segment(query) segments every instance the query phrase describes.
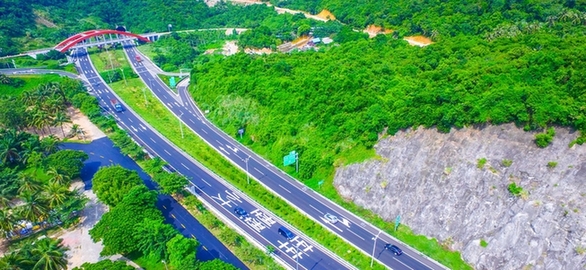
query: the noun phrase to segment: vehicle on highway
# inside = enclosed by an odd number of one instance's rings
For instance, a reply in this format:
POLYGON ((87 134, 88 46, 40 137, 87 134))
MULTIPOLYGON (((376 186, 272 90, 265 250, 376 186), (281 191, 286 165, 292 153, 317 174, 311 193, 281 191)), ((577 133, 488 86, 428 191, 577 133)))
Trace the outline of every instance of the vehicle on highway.
POLYGON ((282 226, 278 228, 278 233, 283 236, 289 240, 293 239, 296 236, 290 230, 282 226))
POLYGON ((326 213, 324 216, 324 217, 329 223, 334 224, 338 222, 338 220, 337 216, 333 215, 329 213, 326 213))
POLYGON ((115 110, 118 112, 122 112, 123 110, 122 106, 118 100, 116 99, 111 99, 110 101, 112 105, 113 107, 114 105, 115 110))
POLYGON ((393 253, 394 255, 399 256, 403 253, 401 249, 398 247, 394 245, 390 244, 386 244, 385 247, 385 249, 387 249, 393 253))
POLYGON ((239 207, 235 207, 234 212, 236 215, 242 218, 243 217, 247 217, 248 215, 248 214, 243 208, 239 207))
POLYGON ((138 55, 136 55, 135 58, 137 62, 141 62, 141 57, 138 55))

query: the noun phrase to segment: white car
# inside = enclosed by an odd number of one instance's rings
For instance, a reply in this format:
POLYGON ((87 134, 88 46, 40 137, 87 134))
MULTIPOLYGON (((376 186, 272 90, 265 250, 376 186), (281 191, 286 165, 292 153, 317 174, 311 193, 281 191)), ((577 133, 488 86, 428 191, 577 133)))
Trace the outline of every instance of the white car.
POLYGON ((329 213, 326 213, 324 216, 324 217, 329 223, 334 224, 338 222, 338 218, 336 216, 329 213))

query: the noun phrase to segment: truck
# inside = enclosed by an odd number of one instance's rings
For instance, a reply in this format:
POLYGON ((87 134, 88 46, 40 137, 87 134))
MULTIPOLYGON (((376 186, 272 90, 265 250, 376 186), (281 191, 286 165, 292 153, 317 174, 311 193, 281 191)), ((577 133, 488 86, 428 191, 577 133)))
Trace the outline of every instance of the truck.
POLYGON ((110 100, 112 105, 116 111, 117 112, 122 112, 123 110, 122 106, 118 100, 116 99, 112 99, 110 100))
POLYGON ((138 55, 136 55, 135 58, 137 62, 141 62, 141 57, 138 55))

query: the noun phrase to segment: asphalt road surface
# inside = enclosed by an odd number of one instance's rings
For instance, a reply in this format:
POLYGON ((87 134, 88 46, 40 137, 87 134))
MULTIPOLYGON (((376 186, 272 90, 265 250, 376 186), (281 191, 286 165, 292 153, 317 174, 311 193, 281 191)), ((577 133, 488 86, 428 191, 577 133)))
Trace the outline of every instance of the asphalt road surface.
POLYGON ((93 89, 93 94, 97 96, 103 109, 112 114, 120 125, 142 146, 153 155, 159 156, 164 160, 176 171, 190 179, 192 189, 203 200, 215 209, 217 214, 222 215, 240 231, 243 235, 252 237, 264 247, 271 245, 275 247, 275 257, 293 268, 305 269, 354 269, 349 264, 302 234, 243 194, 231 187, 181 151, 161 136, 133 112, 121 101, 125 110, 119 113, 115 112, 109 100, 117 98, 98 75, 84 50, 78 50, 74 55, 81 74, 89 81, 93 89), (286 226, 295 233, 295 237, 289 240, 277 233, 280 226, 286 226), (235 206, 241 207, 249 213, 245 216, 240 216, 234 213, 235 206))
MULTIPOLYGON (((206 261, 218 258, 241 269, 249 269, 210 232, 202 225, 181 205, 171 196, 160 194, 156 204, 158 209, 162 212, 166 222, 173 225, 183 236, 196 238, 200 244, 197 251, 196 256, 199 261, 206 261)), ((101 166, 119 165, 127 169, 137 171, 149 189, 156 189, 156 184, 152 181, 150 176, 143 171, 131 158, 120 153, 119 149, 115 147, 110 139, 105 137, 94 141, 89 144, 71 143, 65 143, 61 144, 62 148, 74 150, 81 150, 88 154, 89 158, 86 162, 81 174, 85 189, 88 190, 92 187, 91 179, 101 166)))
MULTIPOLYGON (((244 171, 246 171, 259 182, 298 209, 331 231, 355 246, 366 254, 373 255, 381 263, 392 269, 444 269, 446 268, 409 247, 360 218, 322 196, 286 174, 227 135, 210 123, 196 106, 184 87, 178 87, 179 95, 174 93, 154 74, 147 67, 151 64, 145 56, 137 52, 136 48, 131 45, 125 45, 124 49, 133 67, 140 77, 162 103, 188 127, 226 158, 244 171), (396 256, 383 248, 389 243, 399 246, 405 252, 400 256, 396 256), (334 223, 330 222, 323 217, 327 213, 336 216, 340 222, 334 223), (141 61, 137 61, 136 55, 140 56, 141 61)), ((303 157, 300 157, 302 163, 303 157)))

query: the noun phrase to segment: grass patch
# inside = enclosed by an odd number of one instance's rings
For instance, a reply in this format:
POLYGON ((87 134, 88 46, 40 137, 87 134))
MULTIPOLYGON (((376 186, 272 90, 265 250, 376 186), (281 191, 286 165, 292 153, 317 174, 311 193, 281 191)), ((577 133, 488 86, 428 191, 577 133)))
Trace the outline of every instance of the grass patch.
POLYGON ((484 168, 485 165, 487 161, 486 158, 481 158, 477 160, 477 168, 481 169, 484 168))
POLYGON ((137 46, 136 48, 149 59, 154 59, 154 58, 157 54, 155 51, 154 44, 152 43, 147 43, 140 46, 137 46))
POLYGON ((19 78, 25 81, 23 86, 17 88, 9 85, 0 84, 0 95, 7 96, 13 96, 18 97, 21 93, 35 88, 42 84, 45 84, 51 82, 60 82, 64 81, 64 78, 58 75, 54 74, 44 74, 42 75, 25 75, 9 76, 12 77, 19 78))
MULTIPOLYGON (((278 197, 269 192, 253 180, 250 185, 246 185, 246 174, 235 167, 193 133, 185 131, 185 139, 181 138, 178 119, 176 118, 153 97, 149 90, 147 94, 147 106, 144 105, 144 99, 141 88, 145 86, 140 81, 132 88, 129 79, 129 86, 125 87, 123 82, 111 83, 112 87, 121 98, 146 121, 166 137, 196 159, 205 166, 233 184, 272 212, 290 223, 298 229, 360 269, 370 268, 370 258, 330 232, 298 212, 278 197)), ((460 253, 445 249, 435 240, 422 235, 415 235, 407 226, 400 226, 398 231, 394 232, 394 224, 387 222, 372 212, 349 202, 344 201, 332 186, 333 176, 325 179, 325 183, 318 191, 338 204, 418 250, 443 264, 450 269, 473 269, 462 260, 460 253)), ((311 179, 304 182, 312 188, 316 188, 319 179, 311 179)), ((356 161, 367 155, 369 151, 357 151, 356 161)), ((376 263, 374 269, 386 269, 381 265, 376 263)), ((258 153, 264 153, 256 149, 252 149, 258 153)), ((293 168, 288 168, 290 173, 293 168)))
POLYGON ((550 161, 549 163, 548 161, 547 167, 551 169, 555 168, 558 164, 558 163, 554 161, 550 161))
POLYGON ((501 162, 501 164, 505 167, 510 167, 512 165, 513 161, 509 159, 503 159, 501 162))

